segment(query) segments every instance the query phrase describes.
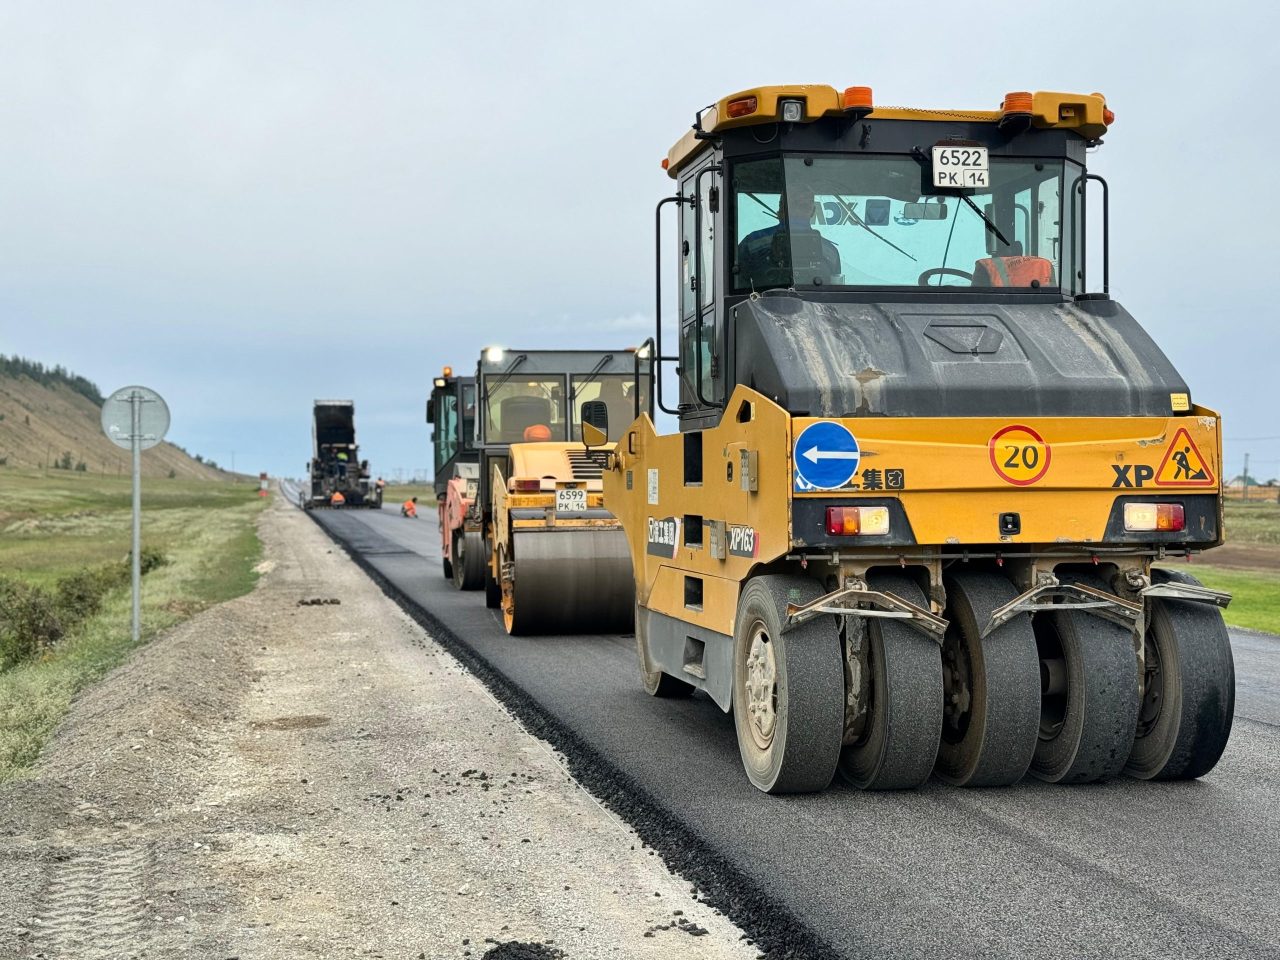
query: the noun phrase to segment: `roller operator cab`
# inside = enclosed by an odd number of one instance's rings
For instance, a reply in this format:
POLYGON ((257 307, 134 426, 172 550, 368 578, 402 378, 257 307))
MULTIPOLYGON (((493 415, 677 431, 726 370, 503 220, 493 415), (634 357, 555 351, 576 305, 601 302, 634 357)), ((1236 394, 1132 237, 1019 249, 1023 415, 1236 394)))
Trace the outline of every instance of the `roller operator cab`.
POLYGON ((610 422, 618 432, 643 413, 650 414, 651 350, 647 345, 639 350, 511 350, 493 346, 483 351, 476 374, 479 397, 477 434, 480 451, 479 494, 487 553, 485 584, 487 605, 500 609, 510 634, 630 631, 634 601, 633 576, 625 537, 603 499, 601 475, 604 450, 589 455, 582 441, 584 423, 602 428, 600 440, 607 441, 610 422))
POLYGON ((426 419, 433 429, 432 441, 434 470, 433 483, 436 496, 444 575, 459 589, 476 590, 483 584, 484 548, 477 497, 479 484, 478 453, 475 441, 476 390, 474 377, 455 377, 452 368, 446 365, 440 376, 434 378, 432 392, 427 402, 426 419))
POLYGON ((663 163, 677 190, 658 204, 660 281, 664 209, 676 209, 677 348, 663 357, 660 283, 657 355, 677 368, 680 394, 657 402, 679 418, 680 433, 660 436, 647 416, 621 432, 604 478, 605 499, 626 529, 636 578, 637 644, 645 689, 660 697, 703 690, 735 718, 741 755, 751 782, 770 793, 824 789, 837 771, 862 789, 911 788, 936 773, 956 785, 1010 784, 1029 772, 1048 781, 1198 777, 1217 763, 1233 721, 1234 674, 1220 609, 1230 598, 1152 563, 1221 543, 1221 431, 1219 415, 1195 403, 1189 387, 1138 322, 1107 294, 1107 185, 1084 165, 1114 119, 1101 94, 1013 93, 994 111, 942 111, 876 107, 867 88, 784 86, 741 91, 705 110, 663 163), (1085 269, 1101 263, 1101 293, 1085 269))

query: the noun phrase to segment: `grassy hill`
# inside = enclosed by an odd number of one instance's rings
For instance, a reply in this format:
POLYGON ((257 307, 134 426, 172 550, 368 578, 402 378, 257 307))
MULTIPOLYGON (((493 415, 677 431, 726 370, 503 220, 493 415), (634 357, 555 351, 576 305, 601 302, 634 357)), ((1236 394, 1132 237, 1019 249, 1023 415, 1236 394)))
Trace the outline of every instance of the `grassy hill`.
MULTIPOLYGON (((51 470, 59 464, 73 472, 112 476, 129 476, 129 452, 114 445, 104 435, 100 424, 102 396, 93 383, 57 367, 50 368, 18 358, 0 357, 0 477, 6 469, 51 470)), ((230 474, 200 462, 172 444, 163 443, 142 454, 143 476, 204 480, 229 479, 230 474)))

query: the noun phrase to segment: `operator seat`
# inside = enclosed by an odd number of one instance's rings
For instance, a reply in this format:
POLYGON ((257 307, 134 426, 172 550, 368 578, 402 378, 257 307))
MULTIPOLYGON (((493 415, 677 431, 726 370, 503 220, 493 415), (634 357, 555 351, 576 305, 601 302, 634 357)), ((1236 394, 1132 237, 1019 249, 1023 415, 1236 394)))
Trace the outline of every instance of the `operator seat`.
POLYGON ((503 399, 499 406, 500 442, 523 442, 525 430, 532 426, 551 424, 553 412, 551 402, 545 397, 516 396, 503 399))

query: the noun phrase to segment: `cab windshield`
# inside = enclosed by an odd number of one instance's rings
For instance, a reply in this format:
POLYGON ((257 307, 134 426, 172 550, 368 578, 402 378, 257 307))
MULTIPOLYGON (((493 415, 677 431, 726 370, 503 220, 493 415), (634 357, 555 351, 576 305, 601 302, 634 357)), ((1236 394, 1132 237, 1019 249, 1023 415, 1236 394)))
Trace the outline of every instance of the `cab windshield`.
POLYGON ((1076 291, 1082 286, 1072 203, 1067 202, 1082 171, 1063 160, 990 158, 989 186, 969 191, 966 197, 931 192, 928 166, 904 156, 866 155, 858 156, 787 156, 740 162, 733 168, 733 211, 736 225, 732 269, 734 291, 745 292, 773 287, 995 287, 1076 291))
POLYGON ((474 383, 467 383, 462 386, 462 440, 463 448, 469 450, 474 449, 476 410, 476 389, 474 383))
POLYGON ((567 437, 567 423, 565 413, 565 378, 561 375, 512 376, 501 374, 491 374, 484 377, 484 436, 487 443, 515 443, 527 441, 565 441, 567 437))
POLYGON ((642 409, 647 409, 647 395, 643 390, 637 395, 635 375, 595 374, 573 374, 568 376, 569 392, 566 396, 564 375, 516 375, 505 377, 501 374, 484 376, 486 393, 484 405, 486 441, 490 443, 514 443, 530 441, 580 441, 584 404, 603 404, 608 414, 611 432, 634 421, 637 401, 642 409), (566 419, 566 406, 571 413, 566 419))

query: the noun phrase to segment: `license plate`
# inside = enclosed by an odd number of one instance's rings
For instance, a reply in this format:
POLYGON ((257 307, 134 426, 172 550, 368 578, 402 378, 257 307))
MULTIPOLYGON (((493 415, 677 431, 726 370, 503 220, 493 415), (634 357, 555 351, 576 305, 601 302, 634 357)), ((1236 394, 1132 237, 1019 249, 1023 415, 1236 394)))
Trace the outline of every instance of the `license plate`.
POLYGON ((932 151, 933 186, 945 188, 986 188, 989 184, 989 161, 987 148, 978 146, 933 146, 932 151))
POLYGON ((556 494, 556 512, 561 513, 578 513, 587 511, 587 490, 578 488, 576 489, 557 489, 556 494))

